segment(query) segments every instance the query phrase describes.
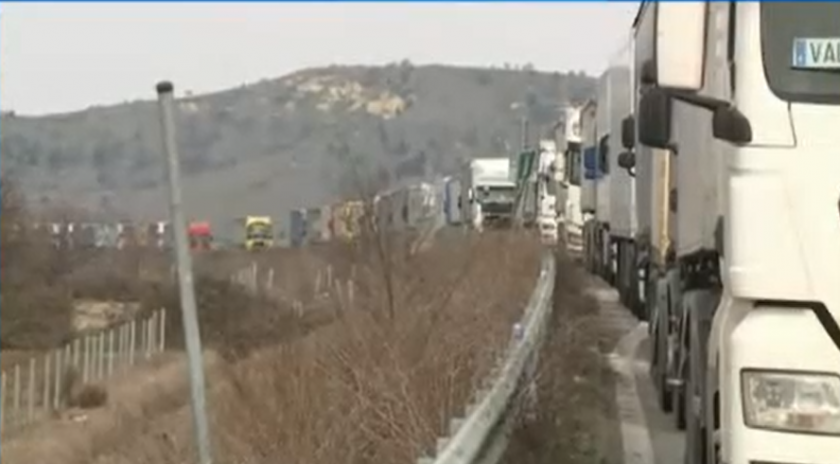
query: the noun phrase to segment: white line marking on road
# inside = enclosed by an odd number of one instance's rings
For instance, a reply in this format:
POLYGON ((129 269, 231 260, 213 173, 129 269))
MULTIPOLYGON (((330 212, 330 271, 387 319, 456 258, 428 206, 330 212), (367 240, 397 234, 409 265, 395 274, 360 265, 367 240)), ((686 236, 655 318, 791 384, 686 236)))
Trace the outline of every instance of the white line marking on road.
POLYGON ((647 323, 639 323, 637 327, 623 337, 618 343, 615 349, 609 356, 610 362, 618 377, 616 381, 616 403, 618 408, 624 454, 624 464, 654 464, 654 455, 652 442, 649 430, 647 425, 636 382, 636 371, 644 367, 644 363, 635 360, 635 355, 641 342, 647 337, 647 323))

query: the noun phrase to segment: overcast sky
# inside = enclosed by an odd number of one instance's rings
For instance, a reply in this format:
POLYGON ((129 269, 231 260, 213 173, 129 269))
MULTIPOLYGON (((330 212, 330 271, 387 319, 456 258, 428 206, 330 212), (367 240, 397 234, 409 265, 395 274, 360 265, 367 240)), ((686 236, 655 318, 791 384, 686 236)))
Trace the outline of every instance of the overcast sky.
POLYGON ((304 67, 334 64, 377 64, 408 59, 417 64, 437 63, 480 66, 533 63, 540 70, 556 71, 581 70, 593 75, 602 71, 612 51, 627 37, 638 3, 611 3, 451 4, 435 3, 341 3, 323 4, 301 3, 205 3, 110 3, 3 4, 0 8, 0 107, 23 115, 73 111, 86 107, 154 97, 154 84, 161 79, 172 79, 179 94, 186 90, 203 93, 279 76, 304 67))

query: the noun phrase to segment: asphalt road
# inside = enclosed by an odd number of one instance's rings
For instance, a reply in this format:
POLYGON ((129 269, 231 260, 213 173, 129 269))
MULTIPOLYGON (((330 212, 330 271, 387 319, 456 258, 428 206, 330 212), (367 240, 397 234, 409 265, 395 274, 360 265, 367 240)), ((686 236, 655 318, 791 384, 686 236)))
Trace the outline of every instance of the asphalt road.
POLYGON ((616 402, 619 418, 618 422, 624 457, 623 464, 681 464, 683 460, 684 434, 676 429, 673 414, 665 414, 658 407, 654 389, 648 374, 649 365, 648 356, 649 351, 648 328, 646 323, 639 323, 628 311, 619 304, 617 292, 603 284, 594 284, 591 290, 592 295, 598 300, 601 314, 606 324, 624 333, 610 357, 610 361, 617 375, 616 384, 616 402))

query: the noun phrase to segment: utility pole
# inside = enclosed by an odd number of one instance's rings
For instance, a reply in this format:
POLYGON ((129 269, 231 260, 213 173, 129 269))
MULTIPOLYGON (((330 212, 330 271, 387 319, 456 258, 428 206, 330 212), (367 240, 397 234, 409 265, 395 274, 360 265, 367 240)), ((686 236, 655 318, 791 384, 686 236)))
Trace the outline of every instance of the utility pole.
POLYGON ((521 135, 521 151, 523 152, 528 149, 528 132, 529 130, 528 123, 529 125, 527 116, 523 116, 521 119, 521 129, 520 127, 521 135))
POLYGON ((177 151, 174 123, 174 108, 173 86, 171 82, 164 81, 157 84, 157 89, 164 152, 167 158, 166 162, 170 199, 170 220, 172 225, 175 245, 184 333, 188 357, 193 422, 196 446, 200 464, 212 464, 208 423, 206 413, 205 383, 200 335, 197 316, 192 266, 185 221, 182 205, 179 158, 177 151))

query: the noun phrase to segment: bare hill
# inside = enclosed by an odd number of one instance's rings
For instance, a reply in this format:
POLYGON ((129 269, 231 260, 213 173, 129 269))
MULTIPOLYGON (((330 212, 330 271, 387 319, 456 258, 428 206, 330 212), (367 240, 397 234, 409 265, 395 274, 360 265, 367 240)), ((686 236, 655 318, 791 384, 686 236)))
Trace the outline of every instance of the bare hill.
MULTIPOLYGON (((586 98, 594 92, 594 80, 581 74, 542 73, 538 71, 422 66, 406 62, 382 67, 336 66, 303 70, 283 77, 210 94, 179 99, 179 141, 185 176, 185 200, 190 216, 219 221, 250 213, 285 214, 288 208, 320 203, 341 192, 340 172, 351 162, 384 167, 399 176, 421 175, 425 172, 451 173, 461 159, 476 156, 505 156, 519 144, 519 118, 527 114, 534 132, 549 130, 557 117, 557 104, 564 100, 586 98)), ((29 117, 5 114, 2 119, 2 171, 12 172, 36 204, 62 200, 104 211, 119 211, 138 218, 153 219, 165 214, 165 198, 156 104, 151 100, 43 117, 29 117)))

